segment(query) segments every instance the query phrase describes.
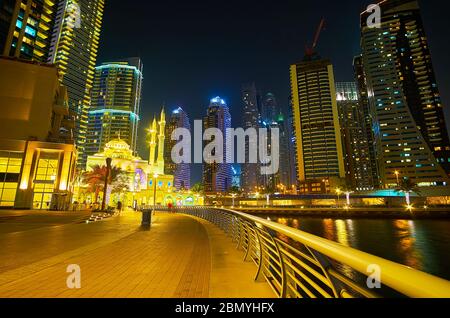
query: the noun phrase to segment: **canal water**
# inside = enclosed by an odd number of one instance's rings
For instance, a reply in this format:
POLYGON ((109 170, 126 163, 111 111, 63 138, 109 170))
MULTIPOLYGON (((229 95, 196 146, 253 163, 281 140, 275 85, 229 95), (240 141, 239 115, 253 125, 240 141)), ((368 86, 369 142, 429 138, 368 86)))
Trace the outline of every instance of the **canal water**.
POLYGON ((450 220, 370 220, 366 219, 348 220, 338 220, 332 219, 277 217, 271 216, 270 220, 328 239, 401 264, 450 280, 450 220))

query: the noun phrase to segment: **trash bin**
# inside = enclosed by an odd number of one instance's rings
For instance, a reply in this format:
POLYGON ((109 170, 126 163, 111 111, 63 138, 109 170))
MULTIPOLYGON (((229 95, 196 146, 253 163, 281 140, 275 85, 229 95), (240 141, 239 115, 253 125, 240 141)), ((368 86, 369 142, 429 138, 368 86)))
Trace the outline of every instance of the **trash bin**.
POLYGON ((151 211, 143 211, 142 214, 142 227, 151 227, 152 215, 151 211))

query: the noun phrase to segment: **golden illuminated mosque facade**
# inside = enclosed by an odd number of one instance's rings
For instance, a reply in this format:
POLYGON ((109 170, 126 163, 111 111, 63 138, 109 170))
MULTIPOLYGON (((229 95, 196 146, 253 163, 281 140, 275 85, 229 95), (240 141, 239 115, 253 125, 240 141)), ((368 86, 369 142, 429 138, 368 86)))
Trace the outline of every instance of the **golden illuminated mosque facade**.
POLYGON ((125 141, 118 138, 107 143, 103 152, 88 157, 87 162, 86 170, 91 171, 95 165, 106 166, 106 158, 112 158, 112 167, 118 167, 127 174, 129 182, 127 190, 116 193, 107 193, 107 199, 109 206, 116 206, 119 201, 122 202, 124 207, 131 207, 135 208, 141 206, 154 204, 154 195, 156 189, 156 204, 166 206, 170 204, 174 206, 189 205, 199 204, 200 197, 186 193, 176 193, 174 186, 174 176, 165 174, 164 169, 165 165, 164 154, 166 119, 164 108, 161 113, 159 123, 155 117, 149 131, 150 142, 149 143, 150 152, 148 161, 138 157, 134 156, 130 146, 125 141))

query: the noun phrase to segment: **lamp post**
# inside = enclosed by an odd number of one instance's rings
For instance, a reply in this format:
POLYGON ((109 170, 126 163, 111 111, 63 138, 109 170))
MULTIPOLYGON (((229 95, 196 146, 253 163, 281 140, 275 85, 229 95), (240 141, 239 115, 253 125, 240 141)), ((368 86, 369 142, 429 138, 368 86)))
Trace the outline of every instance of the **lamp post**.
POLYGON ((349 207, 351 206, 350 195, 354 192, 350 191, 347 191, 345 192, 346 196, 347 206, 349 207))
POLYGON ((154 186, 153 203, 153 214, 155 214, 156 210, 156 201, 157 185, 158 180, 159 175, 155 173, 153 177, 154 177, 154 186))
POLYGON ((112 160, 111 158, 107 158, 106 161, 106 171, 104 187, 103 195, 102 208, 101 210, 105 212, 106 206, 107 190, 110 173, 111 168, 112 160))
POLYGON ((340 194, 341 196, 342 190, 339 188, 336 189, 337 199, 337 208, 339 208, 340 194))
POLYGON ((400 172, 399 171, 395 171, 394 174, 396 175, 397 185, 398 187, 400 184, 399 180, 400 172))
POLYGON ((235 203, 236 194, 234 192, 232 195, 231 193, 232 199, 232 206, 234 209, 235 203))
MULTIPOLYGON (((142 213, 142 220, 141 225, 143 228, 150 229, 152 222, 151 215, 153 214, 148 210, 143 210, 142 213)), ((154 185, 153 204, 153 213, 154 215, 156 208, 156 186, 158 175, 159 174, 155 174, 153 175, 154 179, 153 181, 154 185)))

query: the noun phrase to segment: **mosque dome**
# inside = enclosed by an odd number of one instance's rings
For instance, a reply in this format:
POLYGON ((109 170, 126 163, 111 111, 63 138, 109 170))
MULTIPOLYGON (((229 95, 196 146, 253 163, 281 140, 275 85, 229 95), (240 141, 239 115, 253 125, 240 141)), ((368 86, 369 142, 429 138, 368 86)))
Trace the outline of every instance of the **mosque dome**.
POLYGON ((104 152, 107 157, 113 158, 132 159, 133 157, 133 153, 130 146, 125 140, 119 139, 114 139, 106 144, 105 147, 104 152))
POLYGON ((122 150, 130 150, 131 148, 129 144, 125 141, 121 139, 115 139, 109 142, 105 145, 105 149, 122 150))

